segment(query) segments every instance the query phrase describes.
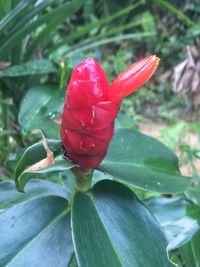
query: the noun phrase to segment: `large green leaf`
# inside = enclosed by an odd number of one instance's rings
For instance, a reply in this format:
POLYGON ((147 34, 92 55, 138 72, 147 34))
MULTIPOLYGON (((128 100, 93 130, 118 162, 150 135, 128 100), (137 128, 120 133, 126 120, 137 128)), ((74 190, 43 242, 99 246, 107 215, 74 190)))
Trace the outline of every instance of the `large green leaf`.
POLYGON ((168 260, 166 250, 167 243, 158 223, 146 208, 138 201, 133 192, 124 186, 112 181, 102 181, 95 185, 92 192, 87 193, 79 192, 75 195, 72 207, 72 227, 74 247, 79 267, 119 267, 147 267, 174 266, 168 260))
POLYGON ((73 255, 73 247, 71 238, 70 221, 70 213, 67 201, 58 185, 43 181, 32 181, 27 187, 27 193, 23 194, 15 192, 14 182, 4 182, 0 184, 0 227, 1 231, 0 240, 0 266, 17 267, 27 266, 32 267, 38 266, 43 267, 53 267, 57 266, 62 267, 66 267, 70 262, 73 255))
POLYGON ((44 133, 47 138, 60 138, 60 126, 53 121, 55 117, 60 116, 62 109, 64 101, 65 91, 59 90, 55 87, 50 85, 40 85, 31 88, 26 94, 23 99, 21 103, 19 115, 18 119, 24 133, 27 133, 35 129, 41 129, 44 133))
POLYGON ((114 176, 119 181, 128 185, 137 187, 146 190, 164 193, 178 193, 183 192, 190 184, 192 180, 187 177, 181 176, 178 166, 178 162, 177 158, 165 145, 150 137, 136 131, 129 129, 117 129, 114 138, 112 139, 108 153, 98 169, 114 176))
POLYGON ((36 169, 37 168, 34 168, 27 170, 27 168, 34 164, 39 162, 47 157, 47 153, 42 142, 38 143, 35 144, 27 148, 21 158, 16 168, 15 173, 15 179, 18 191, 23 191, 25 186, 30 179, 37 174, 45 174, 62 172, 70 169, 76 165, 67 159, 63 159, 63 157, 57 155, 62 154, 62 145, 60 141, 58 140, 47 140, 48 147, 49 147, 54 154, 55 159, 55 163, 50 165, 47 167, 43 167, 41 166, 36 169))
POLYGON ((200 208, 180 197, 176 198, 169 198, 157 197, 149 200, 145 202, 147 206, 154 215, 161 225, 169 241, 168 250, 173 250, 179 248, 190 241, 193 237, 200 229, 200 208))
MULTIPOLYGON (((38 162, 43 159, 47 156, 47 153, 44 147, 43 142, 39 142, 31 146, 26 149, 17 165, 15 172, 15 178, 19 177, 22 172, 28 167, 38 162)), ((55 157, 62 153, 62 144, 60 140, 53 140, 49 139, 51 140, 47 140, 47 142, 49 149, 53 152, 55 157)))
POLYGON ((60 157, 57 158, 59 159, 55 159, 55 163, 52 164, 47 167, 41 168, 34 170, 26 170, 23 172, 17 177, 16 178, 16 185, 18 190, 23 192, 25 186, 32 177, 37 174, 43 174, 45 175, 50 173, 54 173, 63 172, 70 169, 76 165, 70 161, 69 161, 66 159, 60 159, 60 157))
POLYGON ((30 75, 34 75, 39 74, 37 75, 50 73, 54 72, 58 71, 57 70, 56 66, 50 61, 49 60, 41 59, 42 60, 37 60, 31 61, 18 65, 13 66, 5 69, 1 76, 6 77, 13 77, 30 75))

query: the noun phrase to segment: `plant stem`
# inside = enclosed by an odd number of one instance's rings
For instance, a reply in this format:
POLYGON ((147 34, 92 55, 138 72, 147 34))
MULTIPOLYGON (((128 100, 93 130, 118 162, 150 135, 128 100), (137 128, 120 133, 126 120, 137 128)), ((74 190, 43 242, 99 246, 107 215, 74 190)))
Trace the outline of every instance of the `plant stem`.
POLYGON ((91 187, 93 171, 92 169, 83 169, 79 167, 76 167, 72 169, 72 171, 75 175, 76 179, 76 186, 75 186, 77 191, 87 192, 91 187))

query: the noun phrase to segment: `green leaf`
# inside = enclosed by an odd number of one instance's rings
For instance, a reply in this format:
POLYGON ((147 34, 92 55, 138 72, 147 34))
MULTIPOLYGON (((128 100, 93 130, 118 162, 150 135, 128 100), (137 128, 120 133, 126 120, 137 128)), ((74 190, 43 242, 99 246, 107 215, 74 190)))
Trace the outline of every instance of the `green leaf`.
POLYGON ((65 94, 65 90, 59 90, 55 87, 51 85, 40 85, 31 88, 26 94, 23 99, 21 103, 19 115, 18 119, 19 123, 22 128, 24 134, 26 134, 34 129, 38 129, 42 130, 47 138, 60 138, 60 126, 53 121, 55 118, 60 116, 63 106, 65 94))
POLYGON ((39 42, 41 47, 41 42, 43 42, 47 40, 47 36, 56 29, 56 27, 68 18, 68 17, 73 15, 84 3, 84 1, 82 0, 74 0, 76 1, 69 2, 61 6, 56 13, 56 15, 52 16, 51 20, 47 23, 46 27, 40 33, 37 37, 35 37, 30 47, 28 50, 26 57, 29 58, 37 47, 37 46, 39 42))
MULTIPOLYGON (((15 172, 15 178, 17 179, 26 168, 34 164, 43 159, 47 156, 47 153, 42 142, 40 142, 31 146, 26 149, 17 165, 15 172)), ((47 140, 48 147, 49 147, 51 151, 53 151, 55 157, 62 153, 62 144, 60 140, 47 140)))
POLYGON ((200 183, 199 179, 194 181, 196 182, 190 186, 185 192, 185 195, 187 198, 188 199, 197 205, 200 206, 200 183))
POLYGON ((55 163, 46 167, 42 168, 41 166, 36 169, 35 168, 30 170, 29 168, 27 171, 27 168, 33 165, 46 158, 47 157, 47 153, 42 142, 34 144, 26 149, 19 162, 17 165, 15 172, 15 179, 18 191, 23 191, 25 186, 30 179, 36 174, 45 174, 62 172, 70 169, 76 165, 67 159, 64 159, 58 155, 62 153, 62 145, 61 141, 57 140, 47 140, 47 144, 50 149, 54 154, 55 159, 55 163), (58 156, 57 158, 55 157, 58 156))
POLYGON ((174 14, 181 20, 187 24, 191 26, 197 26, 195 27, 199 28, 199 24, 197 24, 197 23, 193 21, 180 10, 175 8, 175 7, 168 2, 164 0, 154 0, 155 3, 160 6, 164 8, 166 12, 166 10, 168 10, 173 14, 174 14))
POLYGON ((193 237, 200 229, 200 209, 193 204, 180 197, 178 198, 168 198, 156 197, 144 202, 156 218, 163 228, 169 243, 168 250, 174 250, 182 246, 190 241, 193 237))
POLYGON ((5 31, 8 27, 14 21, 27 9, 27 7, 31 5, 35 0, 30 0, 32 1, 21 1, 6 15, 0 22, 0 32, 1 32, 5 31))
POLYGON ((75 252, 79 267, 114 267, 118 266, 125 267, 160 267, 175 266, 168 261, 166 249, 167 244, 164 236, 157 222, 147 209, 138 201, 133 192, 122 185, 112 181, 102 181, 94 186, 93 192, 85 193, 81 192, 77 192, 74 198, 72 209, 72 232, 75 252))
MULTIPOLYGON (((69 48, 65 54, 68 56, 75 54, 77 54, 84 51, 101 46, 103 46, 107 44, 118 42, 122 42, 124 40, 128 40, 141 41, 141 40, 151 36, 155 35, 155 32, 137 32, 139 33, 121 34, 122 35, 117 34, 116 36, 106 38, 99 40, 96 41, 92 38, 88 40, 88 43, 83 45, 82 43, 77 45, 77 48, 76 46, 72 46, 70 49, 69 48)), ((96 39, 95 36, 94 39, 96 39)))
POLYGON ((142 26, 143 24, 144 31, 149 32, 147 31, 151 32, 152 31, 156 32, 156 27, 153 15, 148 11, 147 11, 143 13, 142 16, 142 26))
POLYGON ((45 8, 53 2, 53 0, 45 0, 47 1, 43 1, 39 4, 32 7, 31 11, 26 13, 22 16, 20 18, 15 25, 9 32, 6 36, 2 41, 0 47, 0 54, 8 53, 15 45, 16 47, 16 42, 18 42, 19 43, 22 39, 28 35, 39 26, 41 25, 50 19, 51 13, 53 16, 52 12, 45 13, 44 15, 40 15, 45 8), (32 18, 37 17, 37 20, 32 18))
POLYGON ((182 260, 182 266, 187 267, 195 267, 200 266, 200 245, 199 247, 200 241, 200 230, 199 232, 195 234, 191 241, 183 246, 178 250, 180 256, 179 256, 182 260))
POLYGON ((57 68, 55 66, 51 61, 43 59, 39 60, 30 61, 19 65, 17 65, 13 66, 5 69, 2 73, 1 76, 6 77, 14 77, 30 75, 36 75, 46 74, 54 72, 57 72, 57 68))
POLYGON ((63 172, 70 169, 76 165, 70 161, 69 161, 66 159, 60 159, 60 156, 59 159, 55 159, 55 163, 47 167, 41 168, 36 169, 38 170, 26 170, 22 172, 19 176, 15 178, 16 184, 17 189, 22 192, 24 192, 24 188, 25 186, 32 177, 36 174, 45 174, 63 172))
POLYGON ((27 266, 32 267, 38 266, 43 267, 53 267, 57 266, 62 267, 66 267, 70 262, 74 252, 71 236, 70 223, 70 212, 68 208, 68 204, 66 199, 55 193, 59 185, 57 185, 42 181, 36 181, 30 183, 26 194, 16 193, 13 182, 4 182, 0 184, 0 205, 1 209, 0 216, 0 227, 1 231, 0 240, 0 266, 17 267, 27 266))
MULTIPOLYGON (((62 5, 58 5, 58 7, 56 8, 52 8, 50 12, 47 12, 37 17, 37 19, 33 20, 32 19, 33 15, 37 15, 43 11, 45 7, 46 7, 54 1, 50 0, 45 0, 47 1, 43 1, 38 5, 34 8, 32 12, 28 13, 28 15, 18 23, 14 29, 14 32, 10 32, 13 34, 10 34, 2 44, 0 47, 0 55, 5 49, 7 53, 9 51, 14 47, 16 41, 20 42, 19 41, 29 34, 38 27, 42 25, 47 24, 54 18, 62 13, 63 13, 64 8, 66 11, 66 6, 70 6, 71 3, 66 3, 62 5), (24 22, 23 26, 22 27, 22 22, 24 22)), ((76 4, 80 6, 81 3, 84 3, 83 0, 76 0, 76 4)))
POLYGON ((67 43, 72 43, 79 38, 83 36, 88 34, 91 30, 102 27, 102 26, 107 25, 117 18, 124 16, 128 13, 134 10, 140 6, 143 3, 139 2, 138 3, 127 6, 119 11, 109 16, 107 16, 101 19, 89 24, 84 25, 78 28, 77 29, 76 31, 71 33, 65 37, 57 44, 52 48, 56 49, 63 45, 67 43))
POLYGON ((109 150, 107 155, 101 164, 97 169, 112 175, 119 181, 128 185, 137 187, 146 190, 164 193, 178 193, 183 192, 190 184, 192 180, 187 177, 181 176, 178 166, 178 162, 177 158, 165 145, 150 137, 130 129, 118 129, 115 134, 111 142, 109 150))

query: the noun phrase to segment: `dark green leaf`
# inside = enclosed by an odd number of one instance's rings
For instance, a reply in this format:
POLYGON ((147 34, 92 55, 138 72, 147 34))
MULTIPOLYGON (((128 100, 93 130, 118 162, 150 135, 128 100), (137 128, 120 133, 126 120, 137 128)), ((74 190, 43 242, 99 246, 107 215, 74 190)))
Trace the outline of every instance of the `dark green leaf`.
POLYGON ((200 206, 200 182, 199 178, 194 180, 196 181, 185 191, 185 195, 187 198, 188 199, 197 205, 200 206))
POLYGON ((139 2, 138 3, 127 6, 119 11, 109 16, 103 18, 99 20, 89 24, 84 25, 80 27, 74 32, 71 33, 62 39, 58 44, 54 46, 54 50, 55 49, 67 43, 71 43, 77 39, 87 34, 92 30, 96 28, 99 28, 110 23, 114 20, 122 16, 124 16, 128 13, 135 9, 143 3, 139 2))
POLYGON ((19 267, 26 266, 33 267, 37 266, 44 267, 53 267, 57 266, 62 267, 66 267, 71 260, 73 253, 73 247, 71 238, 70 223, 70 212, 67 205, 68 205, 67 200, 56 193, 57 185, 50 185, 51 183, 42 181, 38 182, 35 181, 30 183, 26 194, 16 193, 14 186, 14 183, 6 182, 0 184, 0 188, 1 192, 0 197, 0 205, 1 209, 0 216, 0 227, 1 231, 0 240, 0 266, 19 267))
MULTIPOLYGON (((140 41, 145 38, 151 36, 155 35, 155 32, 137 32, 139 33, 121 34, 116 34, 116 36, 106 38, 98 40, 97 41, 92 39, 92 38, 88 40, 88 43, 83 45, 84 44, 79 45, 81 44, 76 45, 79 47, 73 46, 67 50, 65 54, 68 56, 75 54, 77 54, 84 51, 101 46, 103 46, 107 44, 121 42, 124 40, 129 40, 140 41)), ((95 40, 95 37, 94 38, 95 40)))
POLYGON ((2 76, 7 77, 13 77, 30 75, 34 75, 38 74, 38 75, 51 73, 57 71, 57 69, 54 64, 50 61, 49 60, 41 59, 42 60, 37 60, 31 61, 18 65, 13 66, 5 69, 3 73, 2 71, 2 76))
MULTIPOLYGON (((45 0, 47 1, 42 1, 42 3, 34 8, 33 13, 29 15, 28 13, 26 21, 23 26, 19 22, 17 26, 17 30, 15 26, 15 31, 11 34, 9 36, 2 44, 0 47, 0 54, 4 52, 6 49, 6 52, 12 49, 17 41, 19 42, 20 41, 38 27, 44 24, 49 23, 49 21, 56 16, 59 16, 59 13, 63 11, 63 5, 60 5, 56 8, 52 9, 52 11, 40 16, 35 20, 34 20, 30 23, 26 23, 29 22, 32 18, 32 14, 34 14, 37 10, 36 14, 40 12, 48 5, 52 2, 54 2, 51 0, 45 0)), ((76 2, 81 2, 84 0, 78 0, 76 2)))
POLYGON ((39 162, 47 157, 47 153, 42 142, 38 143, 35 144, 27 148, 23 155, 22 156, 16 168, 15 173, 15 179, 17 187, 19 191, 23 191, 26 184, 35 174, 44 174, 62 172, 67 170, 70 169, 75 166, 75 164, 68 160, 61 157, 60 156, 56 158, 56 156, 62 153, 62 145, 60 141, 58 140, 47 140, 47 144, 50 149, 54 154, 55 159, 55 163, 48 166, 49 167, 43 167, 40 165, 37 169, 35 165, 34 165, 35 167, 31 169, 26 169, 34 164, 35 164, 39 162))
MULTIPOLYGON (((28 167, 34 164, 43 159, 47 156, 47 153, 42 142, 39 142, 27 148, 21 158, 16 168, 15 173, 15 178, 18 178, 23 171, 28 167)), ((48 147, 49 147, 51 151, 53 151, 55 157, 62 153, 62 144, 60 140, 47 140, 48 147)))
POLYGON ((200 245, 199 247, 200 241, 200 231, 197 231, 199 232, 195 234, 191 241, 186 244, 179 249, 178 251, 182 260, 182 265, 185 267, 196 267, 200 266, 200 245))
POLYGON ((0 183, 0 217, 2 212, 6 209, 12 208, 13 205, 16 205, 21 203, 27 201, 27 199, 31 199, 31 200, 39 198, 52 196, 59 197, 67 199, 69 199, 69 195, 68 192, 65 187, 62 186, 48 181, 36 179, 34 179, 30 181, 30 182, 27 186, 27 192, 25 193, 20 193, 16 191, 15 185, 13 181, 5 181, 0 183))
POLYGON ((38 170, 26 170, 19 175, 19 177, 16 177, 15 182, 16 180, 16 185, 18 190, 23 192, 25 186, 32 177, 37 174, 45 174, 52 173, 63 172, 70 169, 76 165, 70 161, 69 161, 66 159, 55 159, 55 163, 47 167, 41 168, 36 169, 38 170))
POLYGON ((168 2, 164 0, 154 0, 154 2, 158 5, 159 5, 165 9, 165 10, 169 10, 172 14, 174 14, 181 20, 187 24, 191 26, 195 26, 199 28, 199 24, 198 24, 195 22, 194 22, 180 10, 176 8, 168 2))
POLYGON ((63 5, 57 10, 56 15, 53 15, 50 21, 49 21, 44 29, 45 30, 42 30, 38 36, 34 38, 33 43, 32 43, 30 48, 29 48, 27 53, 28 53, 27 57, 29 58, 36 48, 39 42, 41 47, 41 42, 45 42, 43 41, 48 39, 46 38, 49 34, 55 30, 57 26, 67 19, 68 17, 73 15, 84 3, 84 1, 82 0, 74 0, 76 1, 69 2, 65 4, 61 4, 63 5))
POLYGON ((200 230, 200 209, 193 204, 180 197, 178 198, 165 198, 157 197, 149 200, 145 202, 147 206, 154 215, 161 225, 168 239, 169 243, 168 249, 173 250, 178 248, 190 241, 196 232, 200 230))
POLYGON ((167 244, 164 236, 157 222, 147 209, 137 200, 133 192, 122 185, 112 181, 102 181, 94 186, 94 191, 89 193, 77 192, 74 199, 72 209, 72 228, 75 251, 79 267, 117 267, 131 267, 135 266, 142 267, 147 267, 174 266, 168 261, 167 257, 166 248, 167 244))
POLYGON ((0 21, 0 32, 2 32, 6 29, 7 29, 8 25, 9 27, 11 23, 13 23, 14 20, 19 17, 20 14, 26 10, 26 8, 32 4, 35 0, 30 0, 32 1, 21 1, 0 21))
POLYGON ((98 169, 111 175, 121 182, 131 186, 134 186, 146 190, 164 193, 179 193, 184 191, 191 183, 191 179, 187 177, 181 176, 178 166, 178 159, 165 145, 150 137, 130 129, 118 129, 115 134, 114 138, 113 138, 107 155, 101 164, 98 169))
POLYGON ((41 85, 37 86, 31 88, 26 94, 23 99, 21 103, 19 115, 18 119, 24 133, 27 133, 35 129, 39 129, 42 130, 47 138, 60 138, 60 126, 53 121, 55 117, 59 117, 61 113, 63 107, 65 92, 64 90, 59 90, 55 87, 48 85, 41 85))

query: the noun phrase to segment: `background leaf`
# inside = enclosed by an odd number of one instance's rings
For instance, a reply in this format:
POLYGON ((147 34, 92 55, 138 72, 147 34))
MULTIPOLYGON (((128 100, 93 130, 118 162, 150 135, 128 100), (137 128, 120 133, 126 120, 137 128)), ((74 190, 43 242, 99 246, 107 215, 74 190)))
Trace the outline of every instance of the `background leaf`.
POLYGON ((29 132, 35 129, 39 129, 42 130, 47 138, 60 138, 60 126, 53 121, 56 117, 60 116, 63 106, 64 102, 65 92, 64 90, 59 90, 55 87, 51 85, 42 85, 36 86, 31 88, 26 94, 23 99, 21 103, 19 115, 18 119, 24 133, 24 134, 29 132))
POLYGON ((5 69, 1 76, 8 77, 13 77, 30 75, 34 75, 38 74, 38 75, 51 73, 56 72, 57 72, 57 68, 56 67, 51 61, 44 59, 39 59, 41 60, 36 60, 27 62, 22 64, 13 66, 5 69))
POLYGON ((199 208, 190 202, 186 200, 181 197, 171 198, 156 197, 144 202, 147 206, 154 215, 163 228, 164 231, 169 242, 168 250, 174 250, 182 246, 190 241, 193 237, 200 229, 200 208, 199 208))
POLYGON ((164 193, 179 193, 185 190, 190 185, 191 181, 188 177, 181 176, 178 166, 178 159, 165 145, 150 137, 136 131, 129 129, 118 129, 115 134, 111 142, 108 153, 98 169, 111 175, 121 182, 131 186, 135 186, 142 189, 164 193))

